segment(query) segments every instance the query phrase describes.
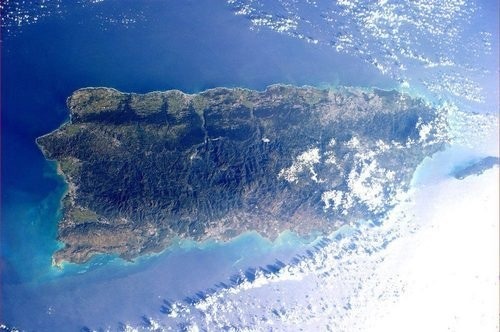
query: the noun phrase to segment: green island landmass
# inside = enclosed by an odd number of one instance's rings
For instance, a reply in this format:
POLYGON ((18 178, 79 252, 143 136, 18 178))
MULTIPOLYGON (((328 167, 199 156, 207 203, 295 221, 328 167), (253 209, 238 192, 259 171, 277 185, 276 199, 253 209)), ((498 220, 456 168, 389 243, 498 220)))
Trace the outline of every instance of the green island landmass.
POLYGON ((196 94, 187 94, 176 90, 143 94, 124 93, 108 88, 86 88, 75 91, 67 100, 71 120, 58 129, 36 140, 47 159, 55 160, 69 187, 62 201, 63 217, 59 224, 58 238, 65 246, 54 254, 54 264, 59 265, 64 261, 82 263, 99 253, 117 254, 125 259, 133 259, 143 254, 162 251, 178 238, 202 241, 208 239, 227 240, 253 229, 271 240, 287 229, 304 236, 315 232, 328 233, 353 220, 376 218, 392 205, 398 192, 406 190, 416 168, 424 158, 443 148, 446 143, 445 120, 437 110, 422 100, 395 91, 365 90, 350 88, 322 89, 274 84, 262 92, 238 88, 216 88, 196 94))

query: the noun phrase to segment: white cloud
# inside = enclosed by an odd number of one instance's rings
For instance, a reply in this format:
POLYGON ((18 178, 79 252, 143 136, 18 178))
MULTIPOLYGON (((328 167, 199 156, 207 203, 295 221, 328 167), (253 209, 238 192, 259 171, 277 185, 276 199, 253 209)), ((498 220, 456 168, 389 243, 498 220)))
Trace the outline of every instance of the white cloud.
POLYGON ((290 167, 282 169, 278 174, 278 178, 283 178, 289 182, 294 183, 298 182, 299 176, 302 172, 309 171, 311 174, 311 179, 316 182, 320 182, 314 169, 314 165, 320 162, 320 154, 318 148, 312 148, 297 156, 294 161, 290 167))

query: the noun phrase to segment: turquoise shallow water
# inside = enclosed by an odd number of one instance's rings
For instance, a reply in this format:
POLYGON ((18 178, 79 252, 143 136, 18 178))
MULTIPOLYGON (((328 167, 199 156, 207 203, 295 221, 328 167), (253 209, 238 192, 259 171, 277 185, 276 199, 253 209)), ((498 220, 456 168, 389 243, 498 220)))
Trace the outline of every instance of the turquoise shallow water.
POLYGON ((52 274, 51 259, 52 253, 61 246, 55 239, 57 234, 57 222, 60 217, 60 200, 66 189, 66 184, 55 172, 55 164, 47 163, 43 176, 49 179, 49 182, 53 184, 53 190, 45 197, 38 199, 28 192, 21 190, 12 190, 7 193, 2 206, 2 254, 8 273, 3 274, 4 282, 20 282, 45 279, 52 274))
MULTIPOLYGON (((138 25, 127 28, 105 23, 90 25, 85 23, 94 21, 96 16, 117 10, 116 2, 111 1, 109 5, 81 9, 78 5, 62 17, 55 15, 38 24, 24 27, 16 36, 4 35, 2 62, 2 149, 2 245, 5 263, 13 273, 6 279, 32 280, 37 278, 46 271, 49 254, 58 246, 54 239, 58 200, 64 190, 64 184, 56 174, 53 166, 45 160, 34 142, 35 138, 51 131, 67 120, 66 98, 76 89, 87 86, 110 86, 125 91, 142 92, 175 88, 190 92, 220 86, 240 86, 262 90, 272 83, 315 84, 338 82, 355 85, 391 84, 370 67, 351 68, 345 65, 349 59, 331 57, 329 49, 308 47, 302 42, 263 31, 256 34, 250 31, 246 21, 233 15, 224 3, 212 1, 158 4, 139 7, 144 16, 149 17, 138 25), (367 72, 362 78, 350 74, 360 70, 367 72), (36 265, 27 257, 40 257, 36 265), (212 13, 209 18, 205 15, 208 10, 212 13), (344 60, 343 71, 338 70, 344 60)), ((134 6, 131 1, 127 6, 134 6)))
POLYGON ((199 245, 184 242, 172 247, 162 254, 140 259, 132 264, 110 256, 100 256, 81 266, 67 264, 62 271, 51 267, 51 255, 61 245, 56 239, 60 199, 66 187, 61 178, 56 175, 54 164, 46 161, 35 144, 35 138, 51 131, 67 120, 66 98, 76 89, 88 86, 109 86, 125 91, 143 92, 173 88, 194 92, 219 86, 239 86, 261 90, 273 83, 324 85, 338 84, 389 87, 395 84, 368 66, 352 66, 349 56, 332 57, 330 49, 310 46, 298 40, 281 36, 268 31, 250 31, 246 20, 233 14, 224 2, 205 0, 197 2, 151 2, 144 7, 133 1, 112 1, 96 6, 67 5, 65 14, 46 17, 37 24, 21 27, 15 35, 2 34, 2 137, 1 282, 0 322, 30 330, 76 330, 84 326, 113 326, 126 320, 139 321, 142 314, 158 314, 162 298, 176 300, 211 287, 244 269, 272 264, 278 258, 286 261, 303 248, 303 241, 288 234, 273 244, 253 234, 247 234, 228 244, 207 243, 199 245), (133 12, 148 18, 126 28, 99 18, 118 14, 123 5, 128 16, 133 12))
POLYGON ((261 90, 273 83, 307 84, 320 86, 349 85, 369 87, 394 88, 400 84, 378 73, 372 66, 345 55, 333 54, 330 48, 313 45, 266 30, 250 31, 246 19, 234 15, 222 1, 204 0, 200 1, 159 1, 143 6, 137 1, 111 1, 95 6, 67 5, 65 15, 52 15, 33 25, 23 27, 13 36, 2 31, 1 146, 2 167, 0 244, 1 292, 0 322, 30 330, 45 331, 77 330, 84 326, 95 328, 110 326, 114 330, 119 322, 140 323, 142 315, 158 315, 162 301, 180 299, 230 281, 231 276, 250 267, 266 266, 279 259, 285 262, 310 246, 292 234, 284 234, 274 244, 250 232, 227 244, 180 242, 161 254, 142 258, 131 264, 110 256, 100 256, 83 265, 66 265, 62 271, 51 266, 51 255, 61 245, 56 239, 60 200, 66 186, 55 170, 54 164, 45 160, 35 143, 35 138, 51 131, 67 120, 66 98, 76 89, 88 86, 110 86, 124 91, 143 92, 174 88, 190 92, 221 86, 239 86, 261 90), (120 13, 126 15, 138 14, 139 24, 122 26, 102 17, 120 17, 120 13))
POLYGON ((181 300, 188 296, 225 286, 218 285, 222 280, 228 287, 231 283, 230 277, 236 275, 250 267, 256 268, 274 263, 277 258, 286 263, 297 253, 307 247, 304 241, 290 234, 284 234, 274 244, 255 234, 246 234, 226 244, 207 243, 199 245, 192 243, 182 242, 162 254, 140 259, 136 262, 130 263, 108 257, 100 257, 83 266, 65 266, 64 271, 52 270, 49 274, 50 278, 27 283, 8 285, 4 289, 4 293, 9 299, 9 307, 4 309, 8 317, 15 317, 19 324, 33 325, 32 317, 29 323, 17 313, 31 312, 38 318, 36 328, 42 330, 56 328, 64 329, 69 326, 79 327, 86 326, 96 327, 109 325, 116 327, 119 321, 136 325, 141 323, 141 316, 155 317, 160 316, 160 308, 163 300, 181 300))

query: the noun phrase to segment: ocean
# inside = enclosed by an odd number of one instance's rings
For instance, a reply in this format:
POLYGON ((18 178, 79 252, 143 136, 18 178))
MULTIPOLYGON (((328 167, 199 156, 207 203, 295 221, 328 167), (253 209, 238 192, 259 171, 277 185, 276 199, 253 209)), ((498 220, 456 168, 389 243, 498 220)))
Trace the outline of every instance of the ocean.
POLYGON ((213 286, 216 282, 227 280, 241 269, 273 263, 276 258, 289 259, 302 247, 301 240, 289 235, 272 244, 254 234, 248 234, 228 244, 205 244, 200 247, 189 244, 181 244, 163 254, 131 264, 112 257, 99 257, 82 266, 66 266, 62 272, 51 266, 51 254, 61 246, 56 239, 60 200, 66 188, 64 181, 56 174, 54 163, 46 161, 35 143, 35 138, 51 131, 69 119, 65 100, 75 89, 91 86, 107 86, 130 92, 144 92, 176 88, 189 93, 220 86, 232 87, 236 86, 262 90, 272 83, 287 83, 301 85, 342 84, 368 86, 390 82, 370 67, 364 68, 366 75, 352 75, 358 68, 350 68, 348 59, 331 58, 329 49, 310 46, 292 38, 285 38, 268 31, 250 32, 246 19, 232 15, 230 8, 220 1, 150 2, 144 7, 129 1, 125 6, 148 18, 127 26, 97 20, 98 15, 111 15, 121 3, 115 1, 98 7, 69 6, 64 15, 53 15, 36 24, 25 26, 15 34, 2 34, 2 222, 1 226, 2 278, 1 321, 24 329, 45 330, 87 326, 100 327, 126 320, 140 320, 141 315, 159 310, 161 299, 183 297, 213 286))
POLYGON ((153 1, 145 3, 127 0, 84 5, 80 2, 66 4, 62 13, 42 17, 37 23, 16 28, 8 33, 2 29, 1 86, 1 243, 1 283, 0 322, 27 330, 45 331, 105 328, 116 329, 120 324, 144 325, 144 317, 157 316, 164 301, 175 301, 212 288, 223 288, 231 284, 232 277, 249 268, 276 264, 276 260, 288 262, 315 244, 286 232, 273 243, 254 233, 245 234, 228 243, 201 243, 180 242, 162 253, 139 259, 132 263, 110 256, 100 256, 80 266, 70 264, 59 270, 51 266, 51 254, 61 246, 56 239, 61 198, 67 185, 56 173, 55 163, 45 160, 35 143, 36 138, 53 130, 69 119, 65 100, 76 89, 93 86, 105 86, 128 92, 145 92, 158 90, 177 89, 192 93, 215 87, 242 87, 261 90, 273 83, 287 83, 297 85, 331 86, 342 85, 390 89, 399 87, 400 83, 381 73, 369 64, 349 55, 333 53, 330 47, 312 44, 265 29, 250 29, 247 18, 235 15, 225 2, 212 0, 192 1, 153 1))

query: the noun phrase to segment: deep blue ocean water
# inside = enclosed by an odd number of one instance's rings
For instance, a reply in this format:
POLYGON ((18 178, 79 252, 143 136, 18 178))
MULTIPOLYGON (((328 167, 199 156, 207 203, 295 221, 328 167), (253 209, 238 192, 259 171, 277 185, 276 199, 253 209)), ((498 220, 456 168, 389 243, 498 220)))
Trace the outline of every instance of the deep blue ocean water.
POLYGON ((183 243, 161 255, 130 265, 112 257, 99 257, 82 266, 66 266, 63 272, 51 267, 51 255, 60 245, 56 240, 59 203, 66 185, 55 171, 55 164, 45 160, 35 143, 35 138, 56 128, 69 118, 64 100, 76 89, 89 86, 109 86, 124 91, 143 92, 176 88, 190 93, 219 86, 239 86, 261 90, 273 83, 325 85, 345 84, 352 85, 390 87, 392 83, 368 66, 352 67, 348 57, 331 57, 331 49, 311 46, 300 41, 263 30, 259 32, 250 31, 247 20, 232 14, 223 1, 202 0, 153 2, 113 1, 92 7, 70 6, 65 14, 45 18, 39 23, 23 27, 15 34, 2 34, 2 142, 1 279, 2 295, 0 321, 25 329, 44 330, 76 329, 86 325, 93 327, 116 325, 119 320, 139 320, 142 314, 159 311, 160 298, 181 297, 209 287, 246 267, 273 262, 275 258, 288 259, 301 248, 300 239, 287 235, 274 245, 253 234, 247 235, 227 245, 207 244, 200 248, 183 243), (95 18, 122 8, 116 6, 126 6, 148 18, 135 25, 117 25, 95 18))
POLYGON ((143 92, 176 88, 190 93, 219 86, 238 86, 261 90, 272 83, 288 83, 298 85, 347 85, 388 88, 396 87, 397 83, 379 73, 375 68, 348 56, 332 53, 331 48, 314 45, 266 30, 251 31, 247 20, 233 14, 223 1, 210 0, 192 1, 106 1, 96 6, 67 5, 65 14, 47 17, 36 24, 24 26, 15 34, 2 33, 1 82, 1 159, 1 280, 0 321, 26 330, 49 331, 77 330, 84 326, 116 328, 119 322, 141 323, 141 316, 158 312, 162 300, 182 298, 202 289, 206 289, 247 267, 269 264, 277 258, 286 261, 308 246, 302 239, 286 234, 273 244, 254 234, 247 234, 228 244, 208 243, 204 244, 180 243, 162 254, 128 263, 113 257, 101 256, 82 266, 68 265, 61 271, 51 267, 51 255, 60 245, 56 240, 59 204, 66 187, 55 171, 55 164, 45 160, 35 143, 35 138, 52 131, 69 118, 64 100, 76 89, 89 86, 107 86, 130 92, 143 92), (104 18, 124 9, 139 16, 138 24, 115 24, 104 18))

